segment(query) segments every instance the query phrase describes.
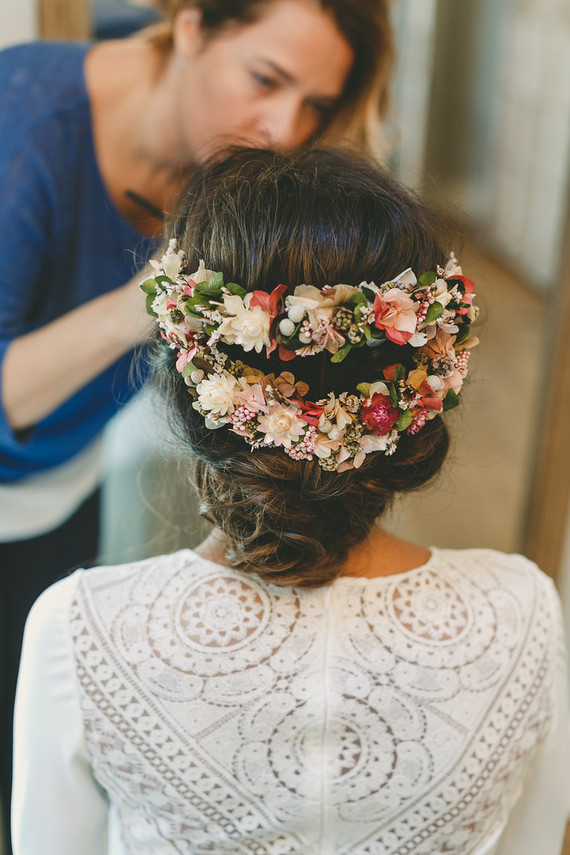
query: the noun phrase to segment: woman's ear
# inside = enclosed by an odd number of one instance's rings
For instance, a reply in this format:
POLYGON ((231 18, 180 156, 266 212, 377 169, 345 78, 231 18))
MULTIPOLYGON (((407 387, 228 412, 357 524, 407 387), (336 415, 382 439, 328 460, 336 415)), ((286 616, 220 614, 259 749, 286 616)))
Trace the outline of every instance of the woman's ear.
POLYGON ((177 58, 187 59, 194 53, 199 50, 202 45, 202 15, 201 10, 194 6, 189 6, 180 11, 173 20, 173 37, 174 53, 177 58))

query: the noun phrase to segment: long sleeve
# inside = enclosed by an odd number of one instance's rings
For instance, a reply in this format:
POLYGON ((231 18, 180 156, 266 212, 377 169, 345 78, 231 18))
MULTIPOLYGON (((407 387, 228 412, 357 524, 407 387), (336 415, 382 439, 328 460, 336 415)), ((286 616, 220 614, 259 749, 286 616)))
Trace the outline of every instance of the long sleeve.
POLYGON ((68 620, 69 608, 78 577, 77 573, 47 589, 34 605, 26 625, 15 712, 14 781, 12 809, 14 855, 107 855, 107 827, 109 806, 106 796, 93 777, 84 732, 74 671, 68 620))
POLYGON ((552 721, 547 737, 539 744, 537 754, 526 775, 522 792, 511 814, 494 855, 560 855, 568 816, 570 776, 570 749, 567 671, 564 650, 562 619, 557 595, 552 587, 554 603, 553 617, 557 624, 555 635, 556 644, 551 654, 552 676, 552 721))

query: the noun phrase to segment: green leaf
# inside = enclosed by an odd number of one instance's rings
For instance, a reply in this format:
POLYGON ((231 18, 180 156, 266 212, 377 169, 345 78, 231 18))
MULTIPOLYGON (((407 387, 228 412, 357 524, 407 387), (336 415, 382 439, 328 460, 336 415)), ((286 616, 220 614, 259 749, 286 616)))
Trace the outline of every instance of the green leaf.
POLYGON ((155 277, 154 277, 157 284, 164 284, 162 283, 174 284, 172 280, 167 276, 163 274, 160 274, 155 277))
POLYGON ((367 325, 365 325, 363 330, 366 342, 367 341, 369 341, 372 337, 372 333, 370 327, 367 325))
POLYGON ((362 287, 362 293, 366 298, 368 302, 374 302, 374 301, 376 297, 377 296, 375 292, 370 289, 366 287, 362 287))
POLYGON ((395 426, 398 432, 402 432, 410 426, 413 420, 413 416, 410 410, 405 410, 400 412, 400 414, 395 426))
POLYGON ((351 297, 347 304, 354 307, 367 306, 369 301, 364 294, 360 291, 356 291, 351 297))
POLYGON ((421 287, 429 287, 434 284, 437 278, 435 271, 427 271, 420 276, 418 280, 418 285, 421 287))
POLYGON ((158 319, 157 313, 153 310, 152 305, 156 296, 152 294, 148 294, 146 297, 146 310, 148 314, 158 319))
POLYGON ((346 357, 352 348, 352 344, 347 343, 332 355, 331 360, 332 363, 339 363, 343 361, 346 357))
POLYGON ((185 305, 191 308, 197 307, 201 307, 204 309, 210 308, 210 302, 205 295, 196 295, 192 297, 185 300, 185 305))
POLYGON ((200 282, 196 284, 196 291, 202 294, 206 294, 212 296, 220 296, 222 288, 224 284, 222 272, 218 272, 211 278, 209 282, 200 282))
MULTIPOLYGON (((456 335, 456 340, 455 345, 458 345, 462 343, 469 337, 470 333, 470 325, 468 321, 463 323, 460 327, 459 331, 456 335)), ((456 324, 460 318, 455 320, 456 324)))
POLYGON ((443 411, 446 412, 456 407, 460 402, 460 397, 453 389, 449 389, 444 399, 443 404, 443 411))
POLYGON ((370 391, 371 383, 366 382, 362 382, 357 385, 357 390, 367 397, 369 397, 370 391))
POLYGON ((388 386, 390 398, 392 403, 395 408, 398 404, 398 396, 396 388, 394 383, 389 383, 388 386))
POLYGON ((156 296, 157 290, 157 284, 155 278, 150 278, 143 281, 139 286, 142 291, 148 295, 156 296))
POLYGON ((192 373, 192 372, 196 370, 196 367, 193 362, 187 362, 186 365, 181 373, 182 377, 189 377, 192 373))
POLYGON ((399 381, 405 378, 405 368, 402 364, 398 364, 395 369, 395 381, 399 381))
POLYGON ((438 319, 443 313, 444 307, 440 302, 436 301, 432 304, 431 304, 426 314, 425 323, 431 323, 438 319))
POLYGON ((233 295, 237 295, 243 298, 247 293, 246 289, 236 283, 226 283, 224 287, 233 295))
POLYGON ((186 301, 182 307, 185 314, 203 320, 203 314, 195 309, 190 303, 190 301, 186 301))

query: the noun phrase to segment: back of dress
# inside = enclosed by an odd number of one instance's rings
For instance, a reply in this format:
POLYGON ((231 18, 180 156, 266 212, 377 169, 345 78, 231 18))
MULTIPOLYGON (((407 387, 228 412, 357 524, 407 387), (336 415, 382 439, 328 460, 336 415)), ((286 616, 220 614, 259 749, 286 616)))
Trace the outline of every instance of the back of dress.
POLYGON ((342 577, 327 587, 309 590, 271 586, 204 560, 188 551, 122 568, 104 568, 75 575, 71 619, 74 665, 78 678, 85 731, 95 776, 118 811, 125 853, 233 853, 327 855, 387 855, 491 852, 506 824, 530 766, 553 727, 552 714, 564 677, 559 609, 553 584, 526 559, 483 550, 434 551, 428 564, 403 574, 373 579, 342 577))

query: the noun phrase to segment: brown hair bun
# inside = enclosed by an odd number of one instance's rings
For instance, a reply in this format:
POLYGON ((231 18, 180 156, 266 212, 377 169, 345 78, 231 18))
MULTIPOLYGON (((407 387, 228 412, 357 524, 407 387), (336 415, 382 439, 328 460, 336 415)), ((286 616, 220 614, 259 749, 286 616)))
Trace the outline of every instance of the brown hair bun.
MULTIPOLYGON (((446 258, 436 233, 434 213, 365 159, 333 150, 286 156, 260 150, 236 150, 223 160, 217 158, 199 168, 190 181, 184 203, 171 229, 193 270, 202 258, 209 269, 223 271, 226 280, 240 283, 245 289, 270 292, 280 282, 293 288, 304 283, 315 285, 389 281, 409 266, 418 273, 433 269, 446 258)), ((376 518, 386 510, 396 493, 409 491, 426 483, 439 471, 448 450, 448 432, 439 415, 413 436, 403 435, 393 456, 376 453, 367 455, 361 468, 342 473, 324 471, 316 461, 294 461, 276 447, 250 451, 240 438, 226 428, 208 430, 175 366, 176 354, 160 340, 157 346, 157 375, 171 400, 171 423, 196 460, 195 478, 205 516, 225 533, 228 541, 228 559, 234 568, 257 573, 277 584, 324 585, 340 573, 351 549, 366 538, 376 518)), ((309 385, 311 401, 356 389, 357 383, 381 380, 383 368, 398 361, 413 365, 413 349, 386 342, 383 346, 353 350, 341 364, 332 364, 326 352, 287 364, 294 374, 309 385)), ((233 358, 277 375, 285 367, 276 354, 245 353, 237 346, 217 345, 233 358)))

